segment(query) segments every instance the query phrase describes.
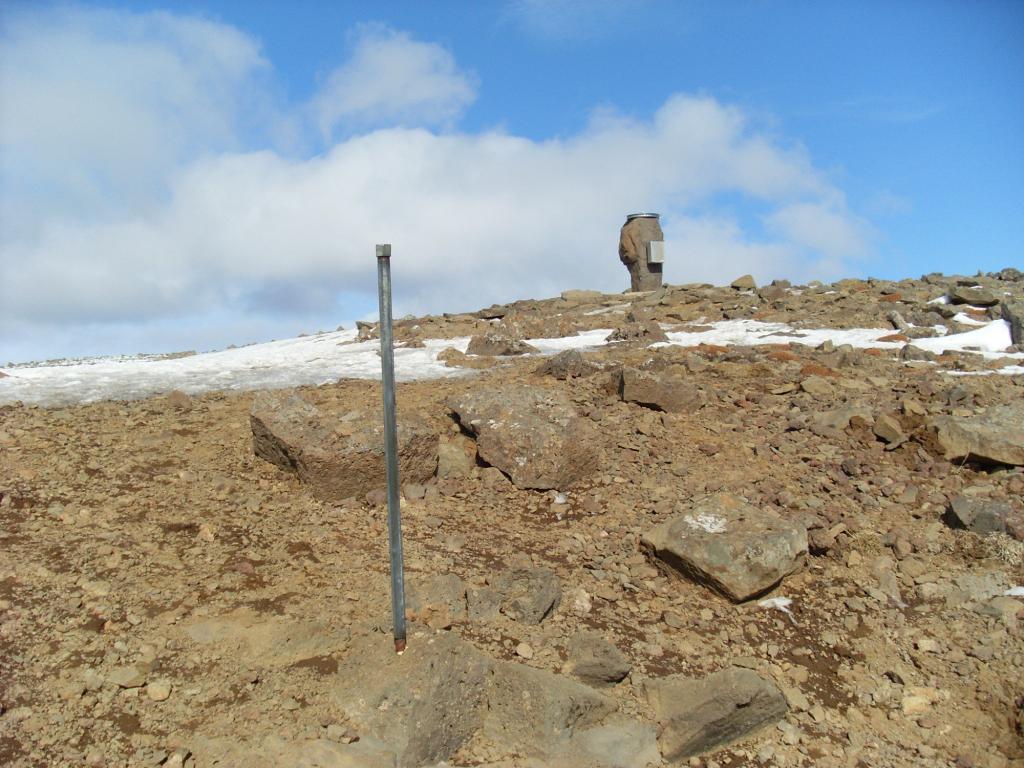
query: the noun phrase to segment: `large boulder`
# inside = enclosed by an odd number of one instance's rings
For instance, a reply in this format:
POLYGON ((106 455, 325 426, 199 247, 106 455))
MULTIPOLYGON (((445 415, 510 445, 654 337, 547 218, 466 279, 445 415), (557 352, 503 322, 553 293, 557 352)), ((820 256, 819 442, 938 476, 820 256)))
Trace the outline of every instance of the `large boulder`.
POLYGON ((472 646, 452 635, 443 633, 410 642, 403 655, 395 655, 391 636, 375 633, 359 638, 339 668, 333 699, 353 724, 373 735, 396 753, 400 766, 418 766, 448 759, 481 728, 484 719, 491 661, 472 646))
POLYGON ((648 681, 645 686, 646 695, 661 727, 659 742, 663 758, 670 763, 681 764, 690 757, 737 741, 761 728, 778 722, 787 713, 787 704, 782 692, 773 684, 749 669, 729 668, 700 679, 691 679, 675 676, 648 681))
POLYGON ((781 582, 783 578, 801 568, 806 558, 808 547, 807 531, 803 525, 785 520, 773 512, 754 506, 731 494, 723 493, 700 499, 687 511, 669 519, 644 534, 641 541, 660 559, 691 578, 710 587, 738 603, 763 594, 781 582))
MULTIPOLYGON (((255 398, 250 417, 255 455, 287 471, 294 472, 316 497, 332 502, 354 497, 360 498, 386 485, 383 424, 381 419, 363 416, 345 421, 326 414, 294 393, 284 392, 264 392, 255 398)), ((402 483, 425 483, 437 469, 438 441, 436 432, 420 424, 402 419, 398 426, 399 467, 402 483)))
POLYGON ((992 306, 999 303, 999 298, 989 289, 979 285, 969 286, 956 285, 949 288, 948 295, 952 304, 964 304, 976 306, 992 306))
POLYGON ((1011 336, 1011 343, 1014 345, 1024 346, 1024 301, 1008 300, 1001 303, 1001 313, 1002 319, 1008 323, 1011 336))
POLYGON ((990 408, 983 414, 964 417, 956 416, 941 416, 930 420, 929 427, 934 431, 935 439, 947 460, 969 460, 1019 466, 1024 465, 1024 405, 1014 404, 990 408))
POLYGON ((599 437, 593 424, 580 416, 565 394, 524 386, 516 386, 500 390, 470 392, 453 399, 449 405, 463 427, 476 437, 478 455, 483 461, 505 473, 517 487, 527 489, 566 489, 595 472, 600 463, 599 437))
POLYGON ((648 264, 647 243, 653 241, 664 241, 664 236, 657 217, 641 217, 629 218, 620 230, 619 254, 620 260, 629 270, 631 281, 631 291, 655 291, 662 287, 663 265, 659 263, 648 264))
POLYGON ((654 372, 644 371, 633 368, 624 368, 621 373, 619 387, 620 398, 626 402, 636 403, 643 406, 669 412, 695 412, 705 404, 706 398, 703 392, 681 374, 664 371, 654 372))

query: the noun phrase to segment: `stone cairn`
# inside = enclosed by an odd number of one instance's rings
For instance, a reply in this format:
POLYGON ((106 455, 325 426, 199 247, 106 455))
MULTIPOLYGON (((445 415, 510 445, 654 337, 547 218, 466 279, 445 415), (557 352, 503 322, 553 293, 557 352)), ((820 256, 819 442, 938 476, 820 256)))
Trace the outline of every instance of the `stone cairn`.
POLYGON ((620 259, 630 272, 632 291, 657 291, 662 285, 662 264, 648 262, 648 243, 655 241, 663 241, 664 237, 659 221, 659 215, 651 213, 636 213, 628 216, 620 231, 619 254, 620 259))

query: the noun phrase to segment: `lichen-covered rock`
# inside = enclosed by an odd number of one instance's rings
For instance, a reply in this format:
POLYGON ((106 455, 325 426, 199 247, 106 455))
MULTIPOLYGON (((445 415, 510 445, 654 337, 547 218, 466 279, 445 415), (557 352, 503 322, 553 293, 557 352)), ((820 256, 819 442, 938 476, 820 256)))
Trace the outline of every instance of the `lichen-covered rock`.
POLYGON ((449 402, 461 425, 475 436, 479 458, 500 470, 519 488, 544 489, 566 489, 595 472, 599 464, 598 436, 592 423, 580 416, 566 395, 560 392, 543 390, 524 386, 516 386, 500 390, 469 392, 449 402))
POLYGON ((707 585, 734 601, 738 602, 757 597, 775 586, 786 576, 802 567, 808 550, 807 530, 803 525, 785 520, 773 512, 751 505, 731 494, 722 493, 701 499, 685 512, 669 519, 643 535, 642 542, 660 559, 691 578, 707 585))

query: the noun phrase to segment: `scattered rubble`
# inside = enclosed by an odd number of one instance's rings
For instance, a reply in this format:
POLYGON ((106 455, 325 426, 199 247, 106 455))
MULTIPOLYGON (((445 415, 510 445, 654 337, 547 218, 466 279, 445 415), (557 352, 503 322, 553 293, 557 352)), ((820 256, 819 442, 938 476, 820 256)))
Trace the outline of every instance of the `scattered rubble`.
MULTIPOLYGON (((398 400, 403 427, 402 502, 410 634, 407 652, 396 657, 391 640, 378 384, 349 379, 277 392, 205 391, 192 380, 174 379, 149 399, 79 403, 85 384, 67 383, 62 406, 0 404, 0 764, 13 766, 253 766, 571 768, 954 766, 1012 768, 1024 761, 1024 683, 1024 461, 1019 341, 1020 271, 1010 269, 995 274, 801 285, 677 286, 612 295, 589 291, 395 323, 406 361, 443 352, 458 367, 448 379, 399 383, 398 400), (530 340, 549 357, 464 355, 467 340, 492 331, 530 340), (558 336, 582 331, 595 342, 624 327, 631 342, 561 352, 558 336), (702 335, 723 319, 744 324, 746 345, 702 335), (688 344, 653 344, 653 328, 688 344)), ((319 349, 337 348, 338 335, 324 334, 319 349)))

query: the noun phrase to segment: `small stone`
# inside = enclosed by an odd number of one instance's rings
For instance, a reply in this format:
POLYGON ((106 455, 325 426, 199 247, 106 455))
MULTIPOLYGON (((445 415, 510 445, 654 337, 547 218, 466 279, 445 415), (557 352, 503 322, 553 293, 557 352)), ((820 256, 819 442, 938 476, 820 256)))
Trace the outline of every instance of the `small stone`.
POLYGON ((528 660, 534 658, 534 652, 531 646, 524 642, 520 642, 516 648, 516 654, 521 657, 528 660))
POLYGON ((152 701, 161 702, 168 699, 172 690, 172 685, 168 679, 158 679, 150 682, 146 687, 146 691, 148 696, 152 701))
POLYGON ((139 665, 130 665, 132 666, 121 667, 110 673, 107 677, 108 681, 117 685, 122 688, 129 689, 138 688, 145 684, 147 675, 147 670, 139 665))

